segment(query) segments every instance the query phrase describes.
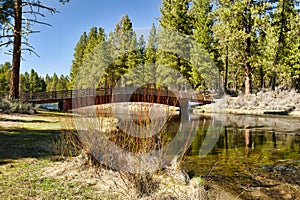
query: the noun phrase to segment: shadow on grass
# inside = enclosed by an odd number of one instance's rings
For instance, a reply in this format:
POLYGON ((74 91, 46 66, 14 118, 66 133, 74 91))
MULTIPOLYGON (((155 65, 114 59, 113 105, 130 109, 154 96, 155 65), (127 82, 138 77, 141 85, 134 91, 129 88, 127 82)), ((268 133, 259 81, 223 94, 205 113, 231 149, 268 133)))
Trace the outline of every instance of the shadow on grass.
POLYGON ((27 120, 17 119, 13 119, 1 118, 0 116, 0 121, 16 122, 25 123, 55 123, 57 122, 53 122, 44 120, 27 120))
POLYGON ((6 164, 11 160, 22 158, 38 158, 53 155, 51 149, 51 143, 55 137, 61 134, 63 132, 60 130, 45 130, 11 129, 5 129, 1 128, 0 131, 0 165, 6 164))

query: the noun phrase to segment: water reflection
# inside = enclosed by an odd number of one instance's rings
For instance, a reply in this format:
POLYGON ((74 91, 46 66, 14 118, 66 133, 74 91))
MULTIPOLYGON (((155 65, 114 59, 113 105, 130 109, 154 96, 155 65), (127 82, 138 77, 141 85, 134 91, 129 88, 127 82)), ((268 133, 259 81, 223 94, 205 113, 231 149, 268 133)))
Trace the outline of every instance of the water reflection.
MULTIPOLYGON (((258 188, 271 187, 267 184, 279 185, 283 187, 264 191, 270 195, 278 194, 278 190, 284 190, 284 184, 290 184, 299 185, 300 175, 300 119, 288 117, 276 116, 271 117, 259 116, 233 115, 227 115, 202 115, 200 119, 198 130, 183 164, 184 168, 196 175, 215 182, 227 189, 234 194, 246 199, 257 199, 255 192, 251 193, 251 191, 257 191, 258 188), (209 151, 208 145, 217 139, 216 143, 206 156, 202 156, 203 152, 209 151)), ((278 199, 284 199, 283 196, 278 195, 278 199)))
POLYGON ((201 157, 211 149, 207 148, 212 146, 210 144, 219 139, 209 153, 211 155, 217 155, 233 149, 241 151, 243 146, 244 155, 249 157, 249 153, 259 150, 277 150, 279 155, 279 153, 287 156, 285 159, 293 157, 293 155, 299 158, 299 155, 295 154, 291 154, 292 152, 299 153, 300 138, 299 135, 300 119, 290 118, 268 117, 237 115, 203 115, 201 118, 201 122, 196 136, 192 144, 190 154, 188 155, 195 156, 199 155, 201 157))

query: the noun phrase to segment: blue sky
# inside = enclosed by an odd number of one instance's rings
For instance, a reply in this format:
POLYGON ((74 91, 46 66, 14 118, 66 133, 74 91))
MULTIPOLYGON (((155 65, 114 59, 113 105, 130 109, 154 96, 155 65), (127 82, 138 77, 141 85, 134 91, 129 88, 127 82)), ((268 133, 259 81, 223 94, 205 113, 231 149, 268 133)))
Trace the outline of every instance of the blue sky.
MULTIPOLYGON (((128 14, 133 23, 134 28, 138 34, 148 30, 153 23, 157 24, 157 19, 155 19, 161 15, 159 9, 161 5, 161 0, 70 0, 70 2, 64 5, 60 4, 58 0, 42 0, 43 4, 54 7, 60 12, 53 15, 49 14, 43 20, 53 25, 51 26, 35 25, 34 29, 42 31, 40 33, 32 34, 29 38, 30 43, 33 45, 40 57, 26 53, 23 54, 24 59, 21 64, 21 73, 28 71, 32 68, 40 75, 44 77, 47 73, 51 75, 55 72, 59 75, 62 74, 68 75, 69 73, 73 58, 74 48, 79 39, 80 36, 85 30, 87 33, 92 26, 103 27, 107 34, 114 29, 115 25, 124 14, 128 14)), ((6 61, 11 61, 11 57, 5 55, 3 51, 0 51, 0 64, 2 64, 6 61)))

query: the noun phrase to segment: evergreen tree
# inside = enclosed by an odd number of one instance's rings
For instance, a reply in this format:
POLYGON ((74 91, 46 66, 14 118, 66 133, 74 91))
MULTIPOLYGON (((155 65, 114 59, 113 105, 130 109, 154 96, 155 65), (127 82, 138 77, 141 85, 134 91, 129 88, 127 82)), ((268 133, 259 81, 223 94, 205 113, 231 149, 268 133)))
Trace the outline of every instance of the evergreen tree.
POLYGON ((2 3, 6 6, 0 7, 0 18, 1 16, 0 22, 3 26, 3 30, 0 34, 0 47, 5 46, 12 46, 12 65, 10 82, 10 86, 9 99, 19 99, 19 91, 20 71, 21 57, 22 51, 26 50, 31 53, 35 53, 34 49, 28 42, 28 34, 38 32, 32 29, 33 24, 37 24, 50 25, 38 19, 45 16, 42 11, 48 11, 52 13, 56 12, 55 8, 51 8, 44 5, 39 1, 32 0, 28 1, 16 0, 3 0, 2 3))
POLYGON ((152 24, 152 25, 149 36, 148 40, 146 44, 145 55, 145 63, 148 64, 154 64, 156 63, 157 45, 157 32, 156 28, 154 24, 152 24))
MULTIPOLYGON (((163 0, 162 3, 161 13, 161 17, 159 21, 162 28, 163 28, 159 35, 158 42, 158 53, 157 62, 159 65, 158 69, 160 77, 159 79, 162 85, 171 85, 177 87, 177 89, 184 89, 185 85, 185 80, 189 80, 189 74, 191 70, 191 66, 189 62, 190 50, 190 43, 189 39, 186 35, 192 35, 192 27, 191 18, 189 14, 189 10, 190 0, 163 0), (180 73, 184 77, 180 78, 179 74, 170 76, 170 71, 175 70, 180 73), (169 76, 171 78, 166 78, 169 76), (171 69, 166 68, 170 67, 171 69)), ((176 73, 175 71, 172 72, 176 73)))
POLYGON ((46 92, 50 92, 51 90, 51 78, 47 73, 44 80, 45 81, 46 87, 46 92))
POLYGON ((231 79, 234 83, 234 87, 237 88, 243 73, 244 80, 242 85, 246 94, 251 94, 252 88, 254 60, 259 49, 256 44, 257 39, 261 24, 261 12, 265 12, 267 1, 253 1, 243 0, 241 1, 219 0, 216 11, 216 20, 214 27, 214 34, 219 46, 217 47, 221 53, 221 58, 225 66, 225 82, 227 82, 227 74, 230 75, 230 71, 234 75, 231 79), (229 65, 233 66, 228 69, 229 65))
POLYGON ((189 13, 189 10, 190 0, 163 0, 162 2, 162 6, 160 10, 161 14, 160 20, 159 21, 161 26, 165 29, 176 31, 177 31, 183 34, 190 35, 192 34, 192 19, 189 13))
POLYGON ((33 70, 35 69, 31 69, 31 71, 29 77, 29 81, 30 91, 31 93, 38 92, 45 92, 46 90, 46 84, 42 77, 38 76, 38 73, 33 70))
POLYGON ((146 46, 144 54, 144 63, 145 75, 147 82, 151 83, 156 83, 157 74, 156 76, 157 70, 156 62, 157 60, 157 32, 156 28, 154 24, 152 24, 152 25, 147 43, 146 42, 146 46))
MULTIPOLYGON (((136 55, 137 45, 136 35, 132 27, 132 23, 128 15, 124 15, 121 19, 116 25, 114 32, 110 40, 111 56, 113 60, 113 66, 111 66, 113 70, 110 70, 112 80, 112 86, 120 79, 122 75, 126 74, 129 68, 132 68, 137 65, 138 59, 136 55)), ((126 80, 122 79, 121 83, 123 86, 126 84, 126 80)), ((126 76, 122 78, 126 78, 126 76)))
POLYGON ((135 34, 134 32, 132 39, 132 45, 130 49, 132 49, 133 50, 129 52, 127 64, 129 69, 125 75, 124 77, 126 81, 126 85, 139 86, 140 86, 144 85, 146 80, 145 75, 144 61, 145 43, 143 35, 142 34, 137 43, 136 39, 135 34))
POLYGON ((213 42, 213 33, 212 31, 213 19, 211 15, 212 11, 212 7, 211 2, 210 0, 193 0, 192 3, 191 12, 190 10, 193 29, 193 37, 197 43, 201 45, 204 49, 210 52, 211 50, 211 46, 213 42))
POLYGON ((20 92, 21 94, 30 93, 30 85, 29 74, 30 73, 26 72, 25 73, 20 75, 20 92))
MULTIPOLYGON (((88 72, 84 72, 84 71, 89 70, 83 66, 87 66, 85 62, 89 62, 88 59, 90 59, 93 55, 93 51, 100 45, 104 42, 105 42, 106 37, 104 31, 104 29, 100 27, 101 28, 92 27, 89 32, 87 36, 85 32, 84 32, 80 39, 75 48, 74 59, 70 75, 71 79, 69 85, 71 86, 70 89, 74 89, 74 85, 76 81, 81 82, 82 84, 82 80, 79 79, 83 78, 83 74, 88 72), (78 77, 79 72, 80 74, 80 78, 78 78, 78 77)), ((92 76, 91 75, 90 73, 88 77, 92 76)))
POLYGON ((70 75, 70 89, 74 89, 74 85, 79 71, 82 66, 84 59, 84 54, 87 43, 87 35, 85 31, 81 36, 77 44, 76 45, 74 55, 74 60, 72 61, 72 65, 70 75))
POLYGON ((8 95, 9 91, 9 84, 11 69, 11 64, 8 62, 5 63, 0 65, 0 99, 8 95))
MULTIPOLYGON (((300 2, 295 0, 279 0, 276 7, 274 11, 274 17, 272 20, 272 25, 274 29, 276 37, 275 53, 275 57, 273 61, 272 69, 271 86, 273 91, 278 84, 279 83, 289 85, 291 81, 291 75, 295 72, 291 72, 291 65, 297 65, 294 61, 290 62, 291 58, 291 54, 297 55, 297 51, 292 50, 294 42, 298 43, 296 38, 300 36, 296 32, 299 31, 299 25, 297 26, 298 21, 295 24, 295 19, 299 19, 299 14, 296 9, 296 5, 300 2)), ((297 49, 297 43, 296 46, 297 49)))
POLYGON ((57 82, 56 89, 58 91, 63 91, 68 90, 68 85, 69 79, 68 81, 68 76, 61 75, 58 80, 57 82))
POLYGON ((216 82, 218 78, 218 74, 215 71, 215 67, 210 59, 212 50, 213 39, 212 26, 213 23, 211 14, 212 8, 211 3, 210 5, 210 0, 193 0, 191 10, 190 12, 192 17, 193 32, 193 36, 195 43, 191 51, 191 56, 192 68, 189 73, 190 77, 189 80, 193 87, 198 90, 207 89, 208 86, 212 87, 217 90, 216 86, 215 80, 216 82))
POLYGON ((84 48, 84 58, 83 60, 87 58, 89 55, 94 49, 96 47, 101 43, 105 41, 105 35, 104 30, 103 28, 99 28, 97 29, 96 27, 92 27, 89 32, 87 41, 86 42, 86 46, 84 48))
POLYGON ((55 72, 51 78, 50 89, 50 91, 59 91, 57 89, 58 77, 56 73, 55 72))

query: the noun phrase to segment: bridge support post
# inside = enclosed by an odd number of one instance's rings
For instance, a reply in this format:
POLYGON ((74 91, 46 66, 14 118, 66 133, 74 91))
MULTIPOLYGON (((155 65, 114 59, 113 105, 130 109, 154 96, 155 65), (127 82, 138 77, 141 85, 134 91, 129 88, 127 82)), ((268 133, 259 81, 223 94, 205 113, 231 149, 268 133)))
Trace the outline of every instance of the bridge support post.
POLYGON ((66 112, 72 109, 72 99, 64 99, 66 100, 62 100, 58 102, 58 107, 59 111, 63 111, 66 112))
POLYGON ((190 100, 188 99, 180 99, 180 115, 182 120, 186 120, 189 121, 189 115, 188 111, 189 113, 190 104, 190 100))
POLYGON ((59 111, 64 111, 64 102, 63 101, 59 101, 58 103, 58 107, 59 111))

